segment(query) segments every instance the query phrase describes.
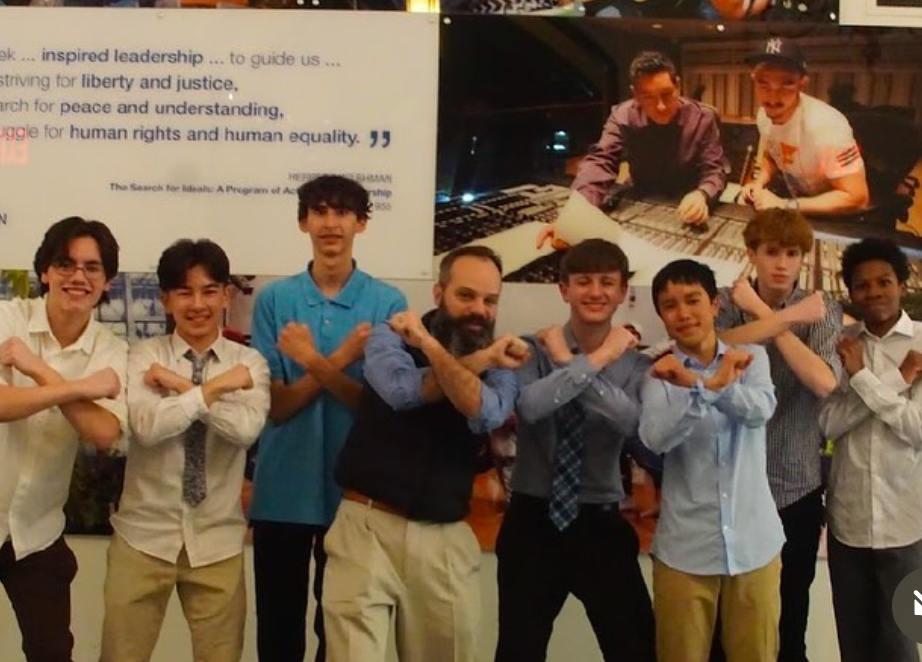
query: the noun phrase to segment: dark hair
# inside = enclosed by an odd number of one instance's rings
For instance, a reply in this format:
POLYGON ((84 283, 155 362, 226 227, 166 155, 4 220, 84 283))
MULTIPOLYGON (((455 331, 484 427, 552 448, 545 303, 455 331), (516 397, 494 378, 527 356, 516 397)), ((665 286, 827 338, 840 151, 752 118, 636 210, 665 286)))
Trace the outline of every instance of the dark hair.
POLYGON ((225 285, 230 282, 230 270, 228 257, 223 249, 213 241, 206 239, 193 240, 181 239, 172 244, 162 253, 158 263, 157 272, 160 290, 165 292, 185 287, 189 270, 200 265, 215 282, 225 285))
MULTIPOLYGON (((69 251, 70 243, 77 238, 88 237, 94 239, 97 245, 107 282, 117 275, 119 267, 119 245, 109 229, 104 223, 94 220, 86 220, 77 216, 72 216, 54 223, 46 232, 42 242, 34 256, 33 267, 39 279, 42 295, 48 292, 48 284, 41 282, 41 277, 55 263, 69 259, 69 251)), ((109 299, 108 294, 104 292, 98 303, 107 303, 109 299)))
POLYGON ((477 245, 469 245, 457 248, 448 253, 442 260, 439 267, 438 282, 440 286, 445 287, 450 279, 451 271, 454 264, 459 258, 466 257, 473 257, 488 260, 494 264, 501 276, 503 272, 501 257, 491 249, 485 246, 477 245))
POLYGON ((649 50, 640 52, 632 61, 629 68, 629 78, 632 85, 636 83, 640 77, 652 75, 663 72, 668 72, 672 81, 677 83, 678 77, 676 67, 670 58, 658 51, 649 50))
POLYGON ((842 277, 847 289, 851 291, 854 273, 858 265, 866 262, 879 260, 890 264, 900 284, 906 283, 910 275, 910 265, 906 255, 892 240, 877 238, 866 238, 859 242, 849 245, 844 251, 842 257, 842 277))
POLYGON ((784 247, 793 247, 800 248, 802 253, 806 255, 813 247, 814 239, 812 227, 802 214, 796 211, 778 208, 769 208, 755 213, 744 229, 743 236, 746 247, 754 251, 762 244, 771 241, 777 241, 784 247))
POLYGON ((713 270, 706 265, 690 259, 681 259, 669 263, 658 272, 652 282, 652 294, 654 307, 657 313, 660 314, 658 295, 671 283, 676 284, 701 285, 712 302, 717 296, 717 287, 713 270))
POLYGON ((301 185, 298 189, 298 221, 304 219, 310 210, 318 211, 325 207, 353 212, 360 220, 369 218, 372 208, 367 190, 358 182, 349 178, 337 175, 323 175, 301 185))
POLYGON ((622 282, 626 284, 629 276, 629 267, 628 258, 619 246, 606 240, 598 238, 591 238, 580 242, 568 250, 561 260, 559 270, 559 281, 565 284, 572 274, 591 274, 619 272, 621 276, 622 282))

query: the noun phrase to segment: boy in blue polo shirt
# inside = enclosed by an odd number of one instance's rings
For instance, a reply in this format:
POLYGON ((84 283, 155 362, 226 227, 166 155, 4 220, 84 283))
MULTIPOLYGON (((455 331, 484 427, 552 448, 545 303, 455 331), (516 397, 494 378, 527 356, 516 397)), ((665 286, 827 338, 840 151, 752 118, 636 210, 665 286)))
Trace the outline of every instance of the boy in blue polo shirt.
POLYGON ((250 518, 253 526, 258 658, 263 662, 303 662, 306 648, 305 628, 311 550, 315 561, 314 594, 317 606, 314 627, 318 640, 317 661, 325 660, 321 599, 324 564, 323 537, 339 505, 341 493, 333 478, 333 470, 353 419, 353 409, 360 393, 363 349, 373 324, 384 323, 394 314, 408 307, 403 293, 359 270, 352 256, 354 237, 365 230, 370 213, 369 194, 357 181, 327 174, 299 187, 299 228, 310 236, 314 254, 305 271, 270 285, 258 295, 253 316, 253 345, 267 358, 271 375, 270 420, 260 439, 250 518))

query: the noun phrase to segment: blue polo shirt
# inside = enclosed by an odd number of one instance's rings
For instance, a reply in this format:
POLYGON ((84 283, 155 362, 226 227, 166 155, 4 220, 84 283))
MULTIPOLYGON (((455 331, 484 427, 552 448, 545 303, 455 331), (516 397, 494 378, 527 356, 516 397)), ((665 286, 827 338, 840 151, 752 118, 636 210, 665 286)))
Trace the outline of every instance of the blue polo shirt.
MULTIPOLYGON (((288 420, 278 424, 268 422, 260 437, 250 515, 250 519, 329 526, 341 499, 341 492, 333 477, 337 459, 353 421, 352 411, 324 389, 313 401, 288 420)), ((335 350, 357 325, 364 322, 375 324, 385 322, 394 314, 407 308, 406 298, 397 288, 382 282, 355 268, 341 291, 332 300, 323 295, 310 276, 310 264, 307 271, 273 283, 259 293, 253 314, 252 345, 267 359, 272 379, 293 383, 305 374, 304 369, 279 351, 275 346, 281 329, 289 322, 303 323, 309 327, 318 351, 326 356, 335 350)), ((349 365, 345 373, 358 381, 362 380, 362 360, 349 365)))

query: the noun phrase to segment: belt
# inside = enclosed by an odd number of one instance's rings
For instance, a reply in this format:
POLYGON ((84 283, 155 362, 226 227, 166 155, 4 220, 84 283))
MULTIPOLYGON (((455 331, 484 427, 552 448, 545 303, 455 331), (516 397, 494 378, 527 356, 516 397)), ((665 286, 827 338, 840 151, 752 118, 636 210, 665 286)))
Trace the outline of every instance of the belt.
MULTIPOLYGON (((611 512, 620 514, 619 502, 613 500, 612 502, 596 503, 578 503, 579 511, 583 513, 598 512, 606 513, 611 512)), ((513 502, 518 502, 545 509, 549 508, 549 500, 518 492, 513 492, 512 497, 513 502)))
POLYGON ((347 489, 343 494, 342 499, 362 504, 367 507, 391 514, 402 516, 404 515, 396 508, 384 502, 373 499, 351 489, 347 489))

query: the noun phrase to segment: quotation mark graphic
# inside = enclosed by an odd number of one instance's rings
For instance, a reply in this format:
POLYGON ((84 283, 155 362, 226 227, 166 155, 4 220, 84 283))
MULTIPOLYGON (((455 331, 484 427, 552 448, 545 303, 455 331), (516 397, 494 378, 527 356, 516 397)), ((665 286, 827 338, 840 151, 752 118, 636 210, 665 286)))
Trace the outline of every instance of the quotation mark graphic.
POLYGON ((918 591, 914 590, 913 592, 915 597, 914 604, 914 616, 922 615, 922 594, 918 591))
MULTIPOLYGON (((387 148, 391 141, 391 134, 390 130, 384 130, 380 132, 381 145, 382 148, 387 148)), ((379 130, 371 130, 370 135, 372 148, 378 144, 379 136, 379 130)))

